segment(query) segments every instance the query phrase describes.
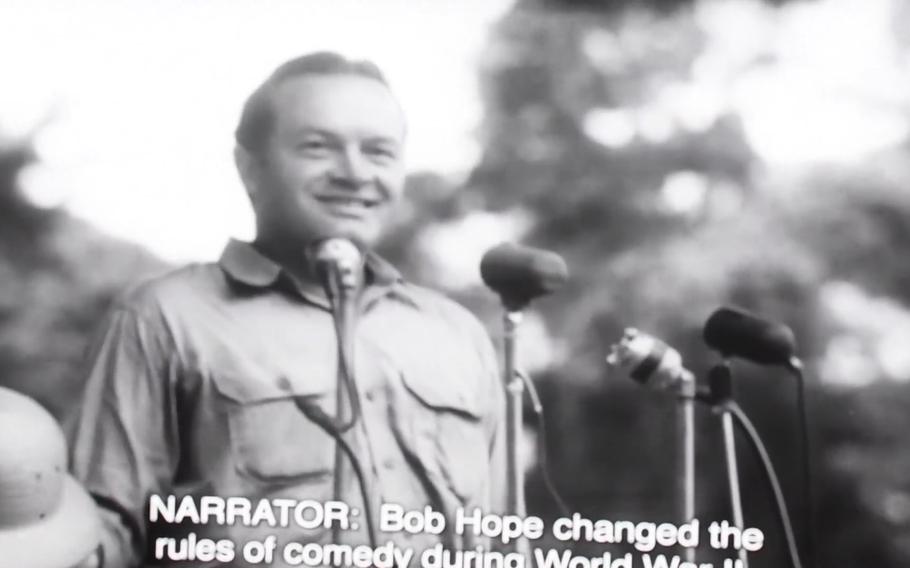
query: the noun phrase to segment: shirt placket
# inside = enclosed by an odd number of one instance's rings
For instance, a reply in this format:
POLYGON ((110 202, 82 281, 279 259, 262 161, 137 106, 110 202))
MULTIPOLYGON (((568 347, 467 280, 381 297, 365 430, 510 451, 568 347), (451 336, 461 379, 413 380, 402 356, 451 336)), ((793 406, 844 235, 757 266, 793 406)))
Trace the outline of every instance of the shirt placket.
MULTIPOLYGON (((386 491, 392 481, 407 473, 388 423, 388 398, 385 393, 387 384, 381 365, 369 341, 364 341, 362 326, 356 326, 352 365, 359 405, 361 413, 356 424, 345 436, 358 458, 365 477, 367 498, 371 501, 372 523, 379 540, 379 508, 386 498, 386 491)), ((339 490, 335 497, 357 509, 356 514, 352 516, 352 524, 358 528, 339 535, 342 542, 364 543, 368 541, 364 505, 358 481, 348 457, 342 455, 339 446, 336 457, 336 471, 340 477, 339 490)), ((381 296, 381 290, 369 290, 360 305, 357 318, 364 318, 369 309, 381 296)), ((348 390, 338 387, 339 408, 344 408, 348 401, 348 390)), ((339 386, 343 379, 339 368, 339 386)))
MULTIPOLYGON (((373 458, 373 474, 380 490, 376 492, 374 501, 399 505, 406 511, 423 511, 426 505, 436 506, 422 475, 422 468, 409 453, 414 451, 414 440, 409 441, 396 425, 396 414, 409 414, 409 406, 400 406, 403 401, 392 392, 401 385, 402 362, 391 356, 385 347, 390 331, 389 326, 380 324, 395 317, 394 304, 384 304, 371 313, 371 319, 360 327, 361 339, 359 346, 363 367, 358 369, 358 377, 364 386, 361 392, 363 400, 363 425, 369 435, 373 458)), ((380 542, 392 541, 399 547, 420 551, 439 542, 439 538, 429 533, 412 533, 404 531, 378 535, 380 542)))

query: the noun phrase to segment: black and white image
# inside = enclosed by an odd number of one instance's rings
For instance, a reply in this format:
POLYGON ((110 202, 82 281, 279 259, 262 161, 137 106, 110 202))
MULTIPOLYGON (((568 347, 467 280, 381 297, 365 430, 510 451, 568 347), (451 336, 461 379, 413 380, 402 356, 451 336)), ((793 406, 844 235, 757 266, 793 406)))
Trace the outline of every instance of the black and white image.
POLYGON ((412 568, 900 568, 910 563, 910 130, 910 2, 906 0, 346 0, 117 1, 5 0, 0 12, 0 568, 128 568, 144 566, 364 566, 412 568))

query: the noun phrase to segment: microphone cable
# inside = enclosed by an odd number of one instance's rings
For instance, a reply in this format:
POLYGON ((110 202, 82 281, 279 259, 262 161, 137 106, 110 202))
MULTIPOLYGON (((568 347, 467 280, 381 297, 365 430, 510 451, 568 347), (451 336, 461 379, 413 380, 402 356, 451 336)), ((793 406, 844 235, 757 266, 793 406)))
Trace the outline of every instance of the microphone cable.
POLYGON ((347 310, 342 307, 342 303, 337 301, 337 297, 331 295, 329 299, 331 304, 338 351, 338 363, 341 380, 347 394, 347 398, 350 405, 351 415, 349 420, 336 426, 339 433, 343 434, 352 428, 360 419, 362 412, 360 404, 359 393, 354 375, 353 362, 346 348, 346 331, 349 331, 347 310))
POLYGON ((734 400, 726 400, 718 406, 718 410, 729 411, 735 423, 745 435, 751 447, 761 463, 763 472, 773 494, 776 506, 775 511, 785 539, 791 568, 803 568, 800 559, 784 496, 768 453, 755 427, 740 406, 734 400))
POLYGON ((806 560, 809 567, 813 568, 817 567, 816 548, 816 529, 815 525, 816 511, 816 505, 813 482, 813 474, 809 426, 805 381, 802 362, 797 358, 792 356, 786 367, 797 381, 797 410, 799 417, 800 440, 802 452, 802 480, 806 502, 803 518, 806 535, 806 560))
POLYGON ((347 421, 341 421, 340 417, 332 418, 311 399, 305 396, 295 396, 294 401, 299 410, 334 439, 351 464, 363 502, 363 509, 370 546, 375 549, 378 541, 373 521, 373 511, 366 484, 366 480, 361 462, 343 435, 356 425, 362 414, 361 406, 353 368, 354 361, 347 349, 347 337, 353 317, 351 298, 346 297, 348 292, 328 274, 324 274, 323 287, 330 305, 336 339, 338 368, 343 387, 350 405, 351 415, 347 421))
MULTIPOLYGON (((341 403, 338 407, 338 415, 333 423, 339 433, 345 433, 357 423, 361 415, 360 402, 355 379, 353 353, 348 350, 347 337, 354 328, 356 294, 358 277, 349 270, 345 270, 346 265, 342 266, 338 252, 345 252, 341 256, 350 262, 351 250, 355 247, 348 239, 329 238, 320 242, 320 247, 334 244, 333 253, 327 255, 323 258, 318 249, 314 252, 317 258, 309 260, 316 263, 320 283, 328 301, 333 320, 337 346, 338 372, 350 406, 351 416, 346 422, 339 421, 344 411, 341 403)), ((359 258, 360 253, 355 250, 354 254, 359 258)))
POLYGON ((373 521, 373 512, 366 485, 366 480, 361 462, 340 430, 333 419, 324 412, 311 398, 304 396, 294 396, 294 401, 299 410, 312 421, 319 426, 336 441, 350 462, 356 478, 363 503, 363 512, 370 545, 373 550, 377 548, 377 536, 373 521))
POLYGON ((540 463, 539 468, 546 489, 564 518, 571 516, 572 512, 555 486, 550 473, 549 461, 546 446, 546 424, 542 402, 533 382, 527 374, 520 370, 516 370, 516 374, 520 377, 525 385, 530 398, 538 429, 537 444, 537 449, 540 463))

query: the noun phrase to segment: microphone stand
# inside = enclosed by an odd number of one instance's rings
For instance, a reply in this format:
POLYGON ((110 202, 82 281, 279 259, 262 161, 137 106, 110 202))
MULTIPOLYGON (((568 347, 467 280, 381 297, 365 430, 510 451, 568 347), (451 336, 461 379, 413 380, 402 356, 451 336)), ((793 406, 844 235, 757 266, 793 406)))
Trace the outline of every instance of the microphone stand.
MULTIPOLYGON (((742 532, 745 526, 741 497, 735 441, 733 419, 729 405, 733 401, 732 392, 732 372, 729 362, 725 360, 709 370, 709 379, 713 410, 721 415, 724 443, 724 447, 729 491, 734 525, 742 532)), ((737 550, 742 568, 748 568, 748 558, 747 551, 742 547, 737 550)))
POLYGON ((812 568, 817 568, 816 535, 816 501, 813 481, 812 448, 810 441, 808 411, 806 400, 806 388, 802 362, 795 356, 790 358, 785 367, 797 380, 797 408, 799 416, 799 427, 801 432, 802 466, 802 482, 805 495, 804 500, 803 522, 805 533, 805 556, 807 567, 812 568))
MULTIPOLYGON (((606 360, 610 366, 625 367, 630 377, 637 382, 653 389, 669 391, 676 396, 676 417, 679 440, 675 457, 675 462, 678 468, 677 485, 682 522, 688 523, 695 519, 695 435, 694 412, 695 401, 699 393, 694 375, 683 366, 680 354, 661 341, 634 328, 626 328, 622 339, 614 345, 606 360)), ((685 561, 694 565, 696 550, 691 547, 684 547, 685 561)))
MULTIPOLYGON (((360 406, 359 395, 354 378, 356 311, 357 292, 360 280, 357 266, 340 262, 327 265, 324 275, 324 286, 331 307, 337 339, 339 375, 336 390, 336 403, 335 416, 338 423, 336 441, 343 442, 342 436, 355 425, 360 417, 360 406), (350 416, 345 419, 346 401, 350 407, 350 416)), ((340 474, 344 465, 344 452, 340 442, 336 449, 334 462, 335 474, 333 481, 333 494, 335 499, 340 499, 343 491, 343 478, 340 474)), ((340 526, 333 524, 333 543, 340 542, 340 526)), ((365 490, 362 486, 365 502, 365 512, 371 509, 365 490)), ((364 484, 365 480, 359 478, 359 483, 364 484)), ((370 535, 371 540, 375 540, 374 536, 370 535)))
MULTIPOLYGON (((344 273, 339 270, 336 274, 327 274, 324 283, 330 301, 338 345, 339 382, 336 391, 336 418, 329 417, 316 403, 304 396, 295 397, 294 402, 300 410, 336 441, 335 468, 336 474, 333 481, 334 499, 340 499, 342 487, 340 474, 344 456, 349 459, 363 502, 363 515, 370 546, 375 549, 378 542, 377 534, 374 523, 373 508, 367 486, 366 476, 359 459, 351 445, 343 435, 356 424, 360 416, 359 394, 354 379, 353 366, 356 313, 355 307, 357 284, 356 273, 352 279, 345 280, 344 273), (351 404, 351 417, 345 422, 343 418, 345 393, 349 397, 351 404)), ((340 525, 333 522, 332 535, 333 543, 340 543, 340 525)))
MULTIPOLYGON (((518 328, 523 318, 522 311, 507 307, 503 317, 504 331, 503 347, 504 357, 504 377, 506 393, 506 441, 507 461, 506 465, 507 485, 507 512, 523 518, 526 516, 524 486, 524 474, 519 453, 519 440, 523 425, 523 398, 525 386, 521 376, 517 371, 517 361, 516 352, 518 328)), ((521 553, 529 553, 527 540, 520 538, 510 544, 509 548, 521 553)))
MULTIPOLYGON (((523 316, 522 311, 533 298, 555 291, 567 278, 567 268, 562 258, 551 252, 504 243, 484 253, 480 266, 480 273, 485 284, 500 296, 504 309, 504 346, 503 380, 506 402, 506 466, 507 512, 520 517, 525 517, 524 473, 519 454, 519 441, 523 425, 523 397, 525 386, 516 364, 516 335, 523 316)), ((530 548, 527 539, 518 539, 507 546, 508 550, 517 551, 530 560, 530 548)))
MULTIPOLYGON (((683 456, 680 463, 682 486, 682 500, 683 522, 687 523, 692 521, 695 517, 695 439, 694 408, 696 393, 696 383, 693 375, 687 371, 680 375, 677 409, 678 422, 683 456)), ((695 564, 695 549, 687 546, 684 553, 686 561, 695 564)))

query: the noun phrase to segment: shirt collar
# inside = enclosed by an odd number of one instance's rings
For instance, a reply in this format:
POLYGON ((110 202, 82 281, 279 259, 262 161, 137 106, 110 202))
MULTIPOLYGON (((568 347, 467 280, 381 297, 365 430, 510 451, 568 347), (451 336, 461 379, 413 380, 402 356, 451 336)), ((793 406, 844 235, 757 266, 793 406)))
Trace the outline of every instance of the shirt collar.
POLYGON ((237 240, 231 239, 226 246, 219 261, 221 268, 233 279, 244 284, 255 287, 268 287, 275 283, 282 271, 281 266, 260 253, 249 243, 237 240))
MULTIPOLYGON (((222 270, 234 280, 252 287, 265 288, 274 285, 284 271, 280 265, 262 254, 247 242, 231 239, 226 246, 219 261, 222 270)), ((371 250, 366 256, 366 268, 372 279, 372 285, 387 289, 391 294, 419 308, 420 301, 406 284, 400 272, 390 263, 371 250)))

